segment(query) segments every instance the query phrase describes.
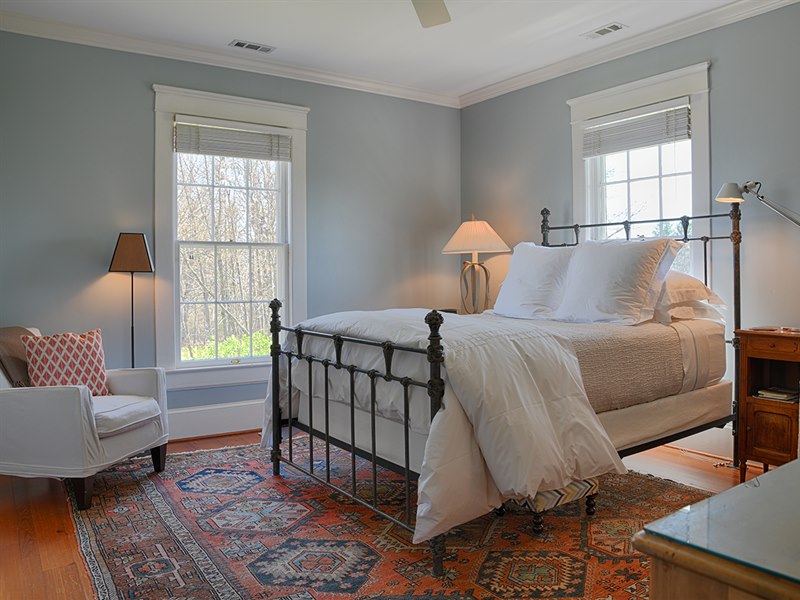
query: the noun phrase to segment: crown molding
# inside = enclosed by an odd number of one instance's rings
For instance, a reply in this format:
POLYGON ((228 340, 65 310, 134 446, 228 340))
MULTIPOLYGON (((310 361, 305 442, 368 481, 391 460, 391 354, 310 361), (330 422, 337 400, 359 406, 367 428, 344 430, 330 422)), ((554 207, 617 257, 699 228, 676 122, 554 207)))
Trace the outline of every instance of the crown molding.
POLYGON ((536 84, 649 49, 743 20, 793 4, 800 0, 738 0, 740 1, 713 10, 707 13, 666 26, 652 32, 646 32, 626 40, 529 72, 484 87, 460 96, 458 105, 463 108, 536 84))
POLYGON ((269 59, 270 62, 238 56, 230 56, 223 52, 209 51, 201 48, 164 43, 130 36, 117 35, 49 20, 34 18, 7 12, 0 12, 0 30, 26 35, 114 50, 197 63, 298 80, 454 108, 460 108, 458 97, 430 92, 400 85, 345 76, 320 70, 293 66, 269 59))
POLYGON ((796 3, 800 0, 740 0, 706 13, 581 55, 480 88, 457 97, 388 83, 346 76, 315 69, 298 67, 271 60, 267 62, 194 47, 157 42, 145 39, 102 32, 87 28, 0 11, 0 30, 21 34, 108 49, 185 61, 326 85, 454 108, 462 108, 558 77, 765 13, 796 3))

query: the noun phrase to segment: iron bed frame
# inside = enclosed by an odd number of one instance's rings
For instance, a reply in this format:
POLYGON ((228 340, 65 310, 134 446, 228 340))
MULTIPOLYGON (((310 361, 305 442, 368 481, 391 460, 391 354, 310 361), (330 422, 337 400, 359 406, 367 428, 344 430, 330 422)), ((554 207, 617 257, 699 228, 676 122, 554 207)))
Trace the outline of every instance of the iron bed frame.
MULTIPOLYGON (((419 475, 410 468, 409 412, 411 388, 424 388, 429 396, 431 421, 443 407, 444 381, 441 374, 444 352, 439 331, 444 321, 443 315, 434 309, 425 316, 429 331, 427 348, 403 346, 389 341, 382 342, 282 325, 280 317, 281 301, 275 299, 270 302, 272 426, 272 447, 270 455, 274 476, 279 476, 282 462, 387 519, 394 524, 413 533, 412 515, 411 484, 419 475), (378 456, 376 433, 376 384, 379 379, 403 386, 403 416, 404 458, 403 465, 397 465, 378 456), (330 432, 330 398, 329 389, 331 369, 349 374, 350 441, 346 441, 333 437, 330 432), (402 474, 405 494, 402 519, 381 509, 378 503, 377 469, 379 465, 402 474), (369 414, 371 435, 368 446, 360 447, 356 442, 356 419, 355 384, 357 376, 369 378, 370 400, 369 414), (304 361, 307 365, 308 389, 308 425, 299 423, 292 407, 292 360, 299 366, 304 361), (429 364, 429 379, 422 381, 395 374, 392 369, 397 352, 425 355, 429 364), (358 365, 342 362, 344 344, 379 348, 382 353, 384 369, 366 369, 358 365), (331 445, 350 452, 350 476, 349 489, 331 481, 331 445), (322 430, 314 426, 313 364, 320 365, 324 372, 324 412, 322 430), (371 464, 371 493, 366 498, 358 493, 356 461, 357 455, 371 464), (308 463, 300 464, 295 461, 293 432, 296 428, 309 434, 308 463), (320 357, 304 352, 303 345, 307 338, 328 339, 333 347, 333 356, 320 357), (280 406, 281 393, 280 364, 282 355, 287 362, 288 415, 283 415, 280 406), (324 470, 314 468, 314 438, 324 441, 324 470), (283 349, 280 338, 283 332, 295 335, 296 350, 283 349), (288 427, 288 451, 286 455, 282 452, 284 422, 288 427)), ((543 246, 573 246, 578 244, 581 230, 608 226, 623 227, 629 240, 632 225, 680 222, 683 234, 679 241, 703 241, 704 279, 708 277, 708 246, 711 240, 729 239, 733 245, 734 293, 734 328, 739 329, 741 215, 738 204, 734 204, 730 212, 692 217, 615 222, 580 225, 551 226, 549 222, 550 210, 542 209, 541 233, 543 246), (726 236, 689 237, 689 225, 692 220, 711 219, 728 216, 731 221, 731 234, 726 236), (575 235, 575 243, 550 244, 550 232, 570 229, 575 235)), ((734 390, 731 415, 700 426, 619 451, 622 458, 733 421, 734 458, 737 453, 738 346, 735 342, 734 390)), ((444 533, 429 540, 433 576, 442 577, 445 551, 444 533)), ((587 514, 593 514, 594 499, 593 495, 587 499, 587 514)))

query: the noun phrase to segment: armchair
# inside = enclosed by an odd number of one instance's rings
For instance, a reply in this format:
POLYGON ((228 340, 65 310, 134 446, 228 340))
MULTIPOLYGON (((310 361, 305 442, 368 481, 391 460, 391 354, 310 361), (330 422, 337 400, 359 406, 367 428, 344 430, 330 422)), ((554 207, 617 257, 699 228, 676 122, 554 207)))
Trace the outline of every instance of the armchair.
POLYGON ((50 477, 71 479, 78 506, 82 510, 91 507, 94 479, 96 473, 124 459, 150 449, 155 472, 161 472, 165 466, 168 429, 165 373, 160 367, 107 370, 108 384, 111 395, 93 397, 86 386, 65 386, 14 388, 0 369, 0 474, 27 477, 50 477))

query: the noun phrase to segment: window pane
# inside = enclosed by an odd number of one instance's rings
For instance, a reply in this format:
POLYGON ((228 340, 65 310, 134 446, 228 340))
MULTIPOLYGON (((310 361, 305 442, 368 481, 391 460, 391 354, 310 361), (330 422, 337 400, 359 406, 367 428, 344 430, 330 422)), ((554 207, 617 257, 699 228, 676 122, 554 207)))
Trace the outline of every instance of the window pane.
POLYGON ((211 241, 212 219, 211 186, 199 186, 177 185, 177 215, 178 219, 177 234, 179 240, 204 241, 211 241))
POLYGON ((615 184, 606 186, 605 190, 606 194, 606 216, 605 221, 611 222, 625 220, 628 218, 628 210, 627 183, 615 184))
POLYGON ((645 177, 657 176, 659 173, 659 165, 658 146, 653 147, 638 149, 630 151, 630 178, 635 179, 645 177))
POLYGON ((212 161, 212 157, 207 156, 181 153, 177 153, 176 168, 176 177, 177 183, 211 184, 212 161))
POLYGON ((217 251, 217 279, 218 283, 217 296, 217 301, 236 300, 246 300, 250 299, 249 247, 241 248, 219 247, 217 251))
POLYGON ((181 360, 207 360, 216 358, 216 348, 213 333, 215 317, 215 306, 211 304, 181 304, 180 309, 180 320, 181 346, 180 350, 181 360))
POLYGON ((280 259, 283 253, 278 248, 253 248, 253 300, 261 300, 268 301, 280 296, 278 285, 278 276, 280 272, 280 259))
MULTIPOLYGON (((687 243, 677 254, 673 263, 672 264, 671 269, 679 271, 688 274, 692 274, 691 255, 691 244, 687 243)), ((682 229, 680 233, 675 237, 682 237, 682 229)), ((689 230, 689 235, 691 235, 691 225, 689 230)))
POLYGON ((218 326, 218 352, 220 358, 231 358, 246 357, 251 355, 250 346, 249 303, 219 303, 218 308, 219 313, 218 326))
POLYGON ((245 190, 239 189, 222 188, 217 190, 215 213, 215 240, 226 242, 247 242, 247 194, 245 190))
POLYGON ((280 170, 280 163, 275 161, 251 160, 249 173, 249 184, 251 188, 275 190, 279 188, 280 182, 279 176, 280 170))
POLYGON ((214 157, 215 175, 215 185, 220 186, 247 187, 247 171, 246 166, 248 159, 233 157, 218 156, 214 157))
POLYGON ((605 165, 605 181, 609 182, 622 181, 627 180, 627 152, 622 152, 620 153, 610 154, 603 157, 605 165))
POLYGON ((214 301, 215 295, 214 252, 213 248, 181 245, 179 252, 180 302, 195 302, 200 301, 205 302, 214 301))
POLYGON ((691 140, 683 140, 675 143, 662 145, 662 173, 667 174, 671 174, 681 172, 691 172, 691 140))
POLYGON ((270 354, 271 335, 269 325, 270 324, 271 312, 268 303, 264 302, 252 303, 252 320, 253 342, 253 356, 265 356, 270 354))
MULTIPOLYGON (((658 178, 643 180, 630 183, 631 195, 631 220, 639 220, 656 219, 660 218, 659 186, 659 182, 658 178)), ((635 237, 640 235, 651 236, 656 225, 652 224, 642 224, 632 226, 631 233, 631 237, 635 237)))
POLYGON ((271 243, 279 241, 279 225, 281 221, 279 217, 280 199, 279 192, 251 191, 249 226, 250 243, 271 243))
POLYGON ((679 217, 685 215, 691 215, 692 211, 692 180, 691 175, 680 175, 678 176, 663 177, 662 182, 663 206, 664 217, 679 217))

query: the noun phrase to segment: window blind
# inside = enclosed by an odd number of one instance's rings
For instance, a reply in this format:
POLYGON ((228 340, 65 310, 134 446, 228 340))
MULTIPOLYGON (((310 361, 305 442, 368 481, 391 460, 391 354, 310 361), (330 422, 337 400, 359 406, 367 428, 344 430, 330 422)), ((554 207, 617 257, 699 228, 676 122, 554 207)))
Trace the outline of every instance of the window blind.
POLYGON ((592 126, 591 124, 584 130, 583 141, 583 159, 634 149, 653 146, 691 138, 691 115, 689 106, 679 106, 624 119, 608 122, 608 116, 602 119, 607 122, 592 126))
POLYGON ((174 149, 178 152, 197 154, 277 161, 291 161, 292 140, 291 136, 245 129, 238 129, 232 126, 191 123, 176 121, 174 132, 174 149))

